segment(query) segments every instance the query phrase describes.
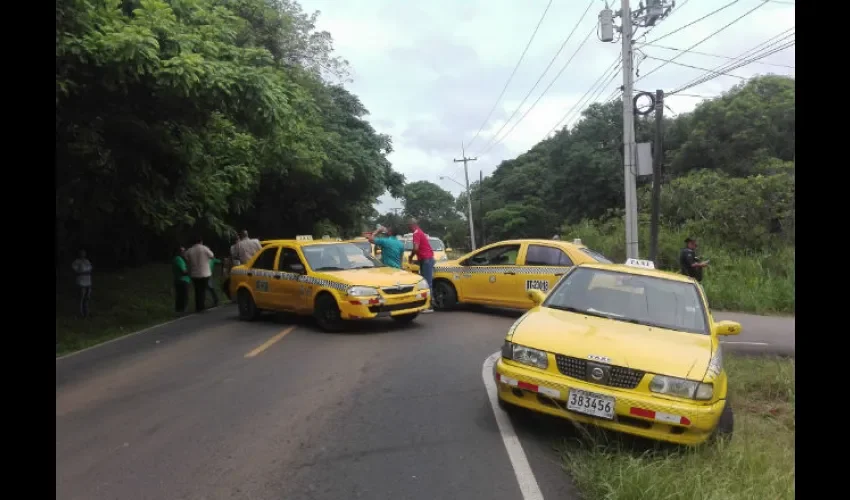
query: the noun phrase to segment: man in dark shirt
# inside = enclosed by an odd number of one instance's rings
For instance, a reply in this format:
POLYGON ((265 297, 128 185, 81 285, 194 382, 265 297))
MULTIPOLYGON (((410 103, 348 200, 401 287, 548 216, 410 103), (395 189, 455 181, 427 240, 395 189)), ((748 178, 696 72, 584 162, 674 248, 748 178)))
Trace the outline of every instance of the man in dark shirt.
POLYGON ((700 260, 696 255, 697 243, 695 239, 691 238, 685 238, 685 246, 680 252, 679 261, 682 274, 689 276, 700 282, 702 281, 703 273, 703 268, 707 267, 709 261, 701 262, 700 260))

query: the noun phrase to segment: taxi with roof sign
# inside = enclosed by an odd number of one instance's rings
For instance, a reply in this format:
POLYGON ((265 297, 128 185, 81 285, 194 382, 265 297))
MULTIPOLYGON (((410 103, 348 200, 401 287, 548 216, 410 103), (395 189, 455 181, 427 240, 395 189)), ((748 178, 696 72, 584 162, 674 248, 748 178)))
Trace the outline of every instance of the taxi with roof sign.
POLYGON ((245 264, 233 267, 226 288, 229 296, 237 302, 240 320, 253 320, 263 311, 279 311, 314 316, 322 330, 339 331, 343 329, 347 320, 364 320, 387 317, 402 323, 411 322, 430 305, 430 291, 426 282, 420 276, 384 265, 352 243, 334 240, 330 238, 315 241, 308 235, 291 240, 264 240, 262 249, 245 264))
POLYGON ((651 262, 631 259, 624 265, 583 264, 575 267, 546 295, 538 290, 529 290, 528 295, 535 305, 510 327, 494 370, 499 404, 506 412, 518 407, 637 436, 684 445, 699 445, 714 436, 732 434, 734 421, 732 408, 727 399, 727 377, 719 337, 740 334, 741 324, 729 321, 714 321, 703 290, 695 280, 687 276, 656 270, 651 262))
POLYGON ((462 303, 522 309, 529 309, 535 305, 527 296, 527 290, 539 290, 546 293, 572 266, 585 263, 612 263, 609 259, 587 247, 578 239, 571 242, 557 240, 529 239, 520 239, 492 243, 454 260, 435 263, 432 300, 435 310, 449 310, 462 303))

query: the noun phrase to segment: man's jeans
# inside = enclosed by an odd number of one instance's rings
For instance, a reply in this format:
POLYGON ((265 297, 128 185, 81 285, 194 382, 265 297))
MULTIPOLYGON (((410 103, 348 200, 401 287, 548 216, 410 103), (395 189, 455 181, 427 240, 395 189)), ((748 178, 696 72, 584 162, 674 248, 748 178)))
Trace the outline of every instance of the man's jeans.
POLYGON ((420 262, 420 274, 426 281, 430 289, 434 289, 432 285, 435 262, 436 261, 433 258, 422 260, 420 262))

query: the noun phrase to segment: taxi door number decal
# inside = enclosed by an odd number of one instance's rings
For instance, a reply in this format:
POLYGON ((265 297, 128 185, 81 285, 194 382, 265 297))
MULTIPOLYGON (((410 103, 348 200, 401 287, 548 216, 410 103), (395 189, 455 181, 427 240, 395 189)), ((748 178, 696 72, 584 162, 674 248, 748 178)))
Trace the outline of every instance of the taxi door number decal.
POLYGON ((261 280, 257 280, 255 283, 255 287, 257 291, 262 292, 268 292, 268 281, 261 280))
POLYGON ((547 293, 549 286, 549 282, 546 280, 526 280, 526 290, 539 290, 547 293))

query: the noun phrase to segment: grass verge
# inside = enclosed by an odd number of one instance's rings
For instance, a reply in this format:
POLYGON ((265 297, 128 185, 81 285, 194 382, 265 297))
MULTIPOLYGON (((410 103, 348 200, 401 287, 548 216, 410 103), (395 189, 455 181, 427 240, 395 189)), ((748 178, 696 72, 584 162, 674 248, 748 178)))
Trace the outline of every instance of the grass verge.
POLYGON ((735 410, 735 432, 731 439, 692 449, 671 449, 665 446, 637 449, 619 436, 591 431, 582 437, 565 443, 562 451, 566 468, 586 498, 591 500, 694 499, 716 500, 793 499, 795 495, 795 365, 794 359, 739 357, 728 355, 726 364, 730 379, 730 400, 735 410))
MULTIPOLYGON (((56 355, 59 356, 103 342, 176 318, 171 270, 169 264, 152 264, 142 267, 113 272, 94 273, 93 278, 92 298, 90 305, 91 318, 81 319, 78 313, 78 291, 71 276, 63 276, 56 289, 56 355)), ((193 309, 194 297, 190 289, 189 311, 193 309)), ((220 300, 227 301, 226 297, 219 293, 220 300)), ((217 290, 220 290, 220 279, 217 279, 217 290)))

